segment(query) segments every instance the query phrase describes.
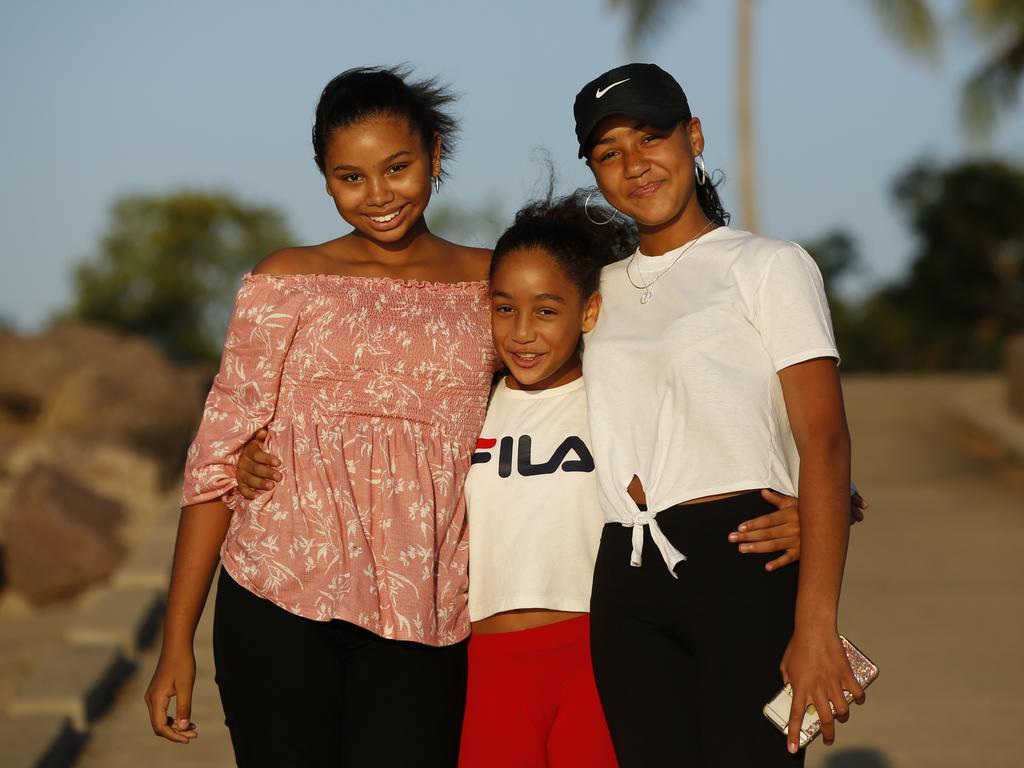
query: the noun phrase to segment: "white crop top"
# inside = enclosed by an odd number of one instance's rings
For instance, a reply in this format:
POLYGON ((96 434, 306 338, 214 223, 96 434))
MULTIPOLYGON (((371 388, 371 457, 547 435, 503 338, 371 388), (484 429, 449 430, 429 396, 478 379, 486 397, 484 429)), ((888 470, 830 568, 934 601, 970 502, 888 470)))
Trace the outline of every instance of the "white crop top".
POLYGON ((817 357, 838 357, 820 272, 808 254, 796 244, 721 227, 702 237, 672 266, 681 249, 651 258, 638 253, 627 276, 630 258, 605 267, 601 277, 603 304, 596 328, 585 338, 584 373, 589 398, 590 424, 604 520, 633 527, 632 564, 640 565, 644 525, 650 525, 651 535, 671 572, 684 556, 665 538, 654 519, 657 512, 694 498, 765 487, 796 496, 799 462, 777 372, 788 366, 817 357), (649 512, 640 512, 625 490, 635 473, 645 488, 649 512), (641 285, 658 278, 645 305, 628 278, 641 285))
POLYGON ((502 380, 495 389, 465 484, 470 547, 469 607, 471 620, 476 621, 503 611, 533 608, 588 613, 594 565, 603 523, 587 424, 587 400, 582 378, 561 386, 535 392, 509 389, 502 380))

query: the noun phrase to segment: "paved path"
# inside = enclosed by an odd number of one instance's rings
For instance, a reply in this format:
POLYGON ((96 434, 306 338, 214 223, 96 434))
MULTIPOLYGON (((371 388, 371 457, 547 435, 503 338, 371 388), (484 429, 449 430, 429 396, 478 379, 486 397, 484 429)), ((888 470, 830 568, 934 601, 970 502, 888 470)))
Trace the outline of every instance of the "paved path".
POLYGON ((92 728, 92 735, 76 763, 76 768, 220 768, 235 765, 215 683, 212 653, 212 611, 214 591, 198 628, 196 639, 197 678, 192 701, 192 719, 199 727, 200 737, 187 745, 168 742, 155 736, 151 730, 143 695, 156 664, 159 648, 153 648, 140 658, 138 671, 131 681, 121 689, 114 707, 92 728))
POLYGON ((999 396, 998 383, 990 379, 852 377, 844 383, 854 443, 855 479, 873 503, 868 522, 854 529, 841 613, 841 628, 880 666, 880 677, 869 691, 867 704, 844 726, 831 750, 816 744, 809 755, 808 768, 1019 768, 1024 762, 1018 731, 1024 723, 1024 667, 1021 663, 1024 583, 1024 470, 1003 460, 998 446, 960 426, 949 406, 965 396, 981 403, 999 396))
MULTIPOLYGON (((1024 764, 1017 732, 1024 721, 1024 665, 1020 661, 1024 614, 1020 607, 1024 589, 1024 469, 1001 459, 998 447, 960 425, 950 404, 967 397, 979 402, 999 396, 993 379, 850 377, 844 385, 854 442, 856 479, 873 504, 867 524, 855 527, 843 601, 842 629, 880 665, 882 675, 869 692, 869 702, 841 731, 835 748, 811 747, 807 768, 1014 768, 1024 764)), ((165 766, 229 766, 232 761, 213 680, 208 615, 197 638, 199 671, 193 712, 203 736, 188 747, 160 742, 148 729, 141 696, 156 658, 153 652, 142 660, 140 673, 124 691, 119 704, 98 725, 78 764, 88 768, 161 768, 165 766)))

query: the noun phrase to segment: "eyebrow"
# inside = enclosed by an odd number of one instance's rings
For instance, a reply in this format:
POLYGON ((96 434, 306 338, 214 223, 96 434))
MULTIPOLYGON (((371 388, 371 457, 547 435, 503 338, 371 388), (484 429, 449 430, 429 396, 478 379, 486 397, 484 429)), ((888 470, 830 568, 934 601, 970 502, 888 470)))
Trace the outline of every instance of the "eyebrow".
MULTIPOLYGON (((603 139, 594 142, 592 146, 605 145, 614 143, 614 138, 611 137, 603 139)), ((651 128, 655 127, 646 123, 640 122, 633 126, 632 125, 632 130, 637 131, 647 128, 651 128)))
MULTIPOLYGON (((566 304, 566 299, 556 294, 542 293, 534 296, 534 300, 551 301, 566 304)), ((500 298, 512 299, 513 297, 505 291, 495 291, 491 293, 493 298, 502 297, 500 298)))
MULTIPOLYGON (((399 150, 385 158, 380 165, 386 165, 404 155, 412 155, 413 153, 408 150, 399 150)), ((339 164, 332 168, 333 171, 344 170, 360 170, 359 166, 354 166, 339 164)))

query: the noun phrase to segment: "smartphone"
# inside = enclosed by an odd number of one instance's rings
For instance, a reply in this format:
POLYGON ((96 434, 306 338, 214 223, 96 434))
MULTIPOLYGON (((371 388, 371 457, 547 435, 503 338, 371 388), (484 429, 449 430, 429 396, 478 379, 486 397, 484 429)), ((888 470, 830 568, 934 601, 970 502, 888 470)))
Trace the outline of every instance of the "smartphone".
MULTIPOLYGON (((878 677, 878 667, 844 637, 839 636, 842 643, 855 678, 863 689, 878 677)), ((788 734, 788 724, 792 703, 792 688, 787 683, 775 697, 764 706, 763 711, 766 717, 784 734, 788 734)), ((807 707, 802 720, 799 746, 803 748, 820 734, 820 719, 813 704, 807 707)), ((853 702, 853 696, 848 691, 844 691, 847 703, 853 702)))

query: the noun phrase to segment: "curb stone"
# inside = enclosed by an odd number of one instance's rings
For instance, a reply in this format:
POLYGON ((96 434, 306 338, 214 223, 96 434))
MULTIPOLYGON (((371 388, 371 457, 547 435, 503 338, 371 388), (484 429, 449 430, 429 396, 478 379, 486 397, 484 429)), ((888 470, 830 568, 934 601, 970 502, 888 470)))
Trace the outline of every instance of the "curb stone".
POLYGON ((110 704, 118 687, 132 671, 132 666, 116 647, 64 645, 56 647, 19 686, 7 707, 11 715, 55 715, 68 717, 77 732, 86 733, 89 723, 110 704))
POLYGON ((83 609, 69 627, 66 638, 69 644, 85 646, 110 646, 118 648, 127 659, 134 660, 140 651, 152 641, 159 627, 163 608, 163 591, 148 587, 115 587, 106 590, 89 606, 83 609))
POLYGON ((1 716, 0 721, 0 744, 4 745, 3 765, 7 768, 65 768, 72 764, 83 741, 82 736, 75 732, 68 718, 57 716, 1 716))
POLYGON ((119 688, 133 673, 138 652, 154 639, 163 617, 164 599, 169 583, 179 510, 169 504, 142 532, 142 536, 113 575, 112 585, 95 600, 78 608, 61 645, 53 649, 19 685, 0 717, 0 764, 5 768, 71 768, 89 736, 89 725, 111 704, 119 688))
POLYGON ((151 532, 139 542, 115 574, 114 584, 124 587, 150 587, 166 592, 169 585, 175 540, 175 535, 172 531, 168 536, 166 531, 157 529, 151 532))
POLYGON ((999 443, 1018 460, 1024 460, 1024 419, 1016 413, 1005 399, 989 402, 963 399, 953 404, 957 414, 973 427, 986 434, 999 443))
POLYGON ((0 742, 3 746, 3 765, 7 768, 67 768, 72 765, 84 738, 75 731, 68 717, 40 715, 20 716, 0 716, 0 742))

